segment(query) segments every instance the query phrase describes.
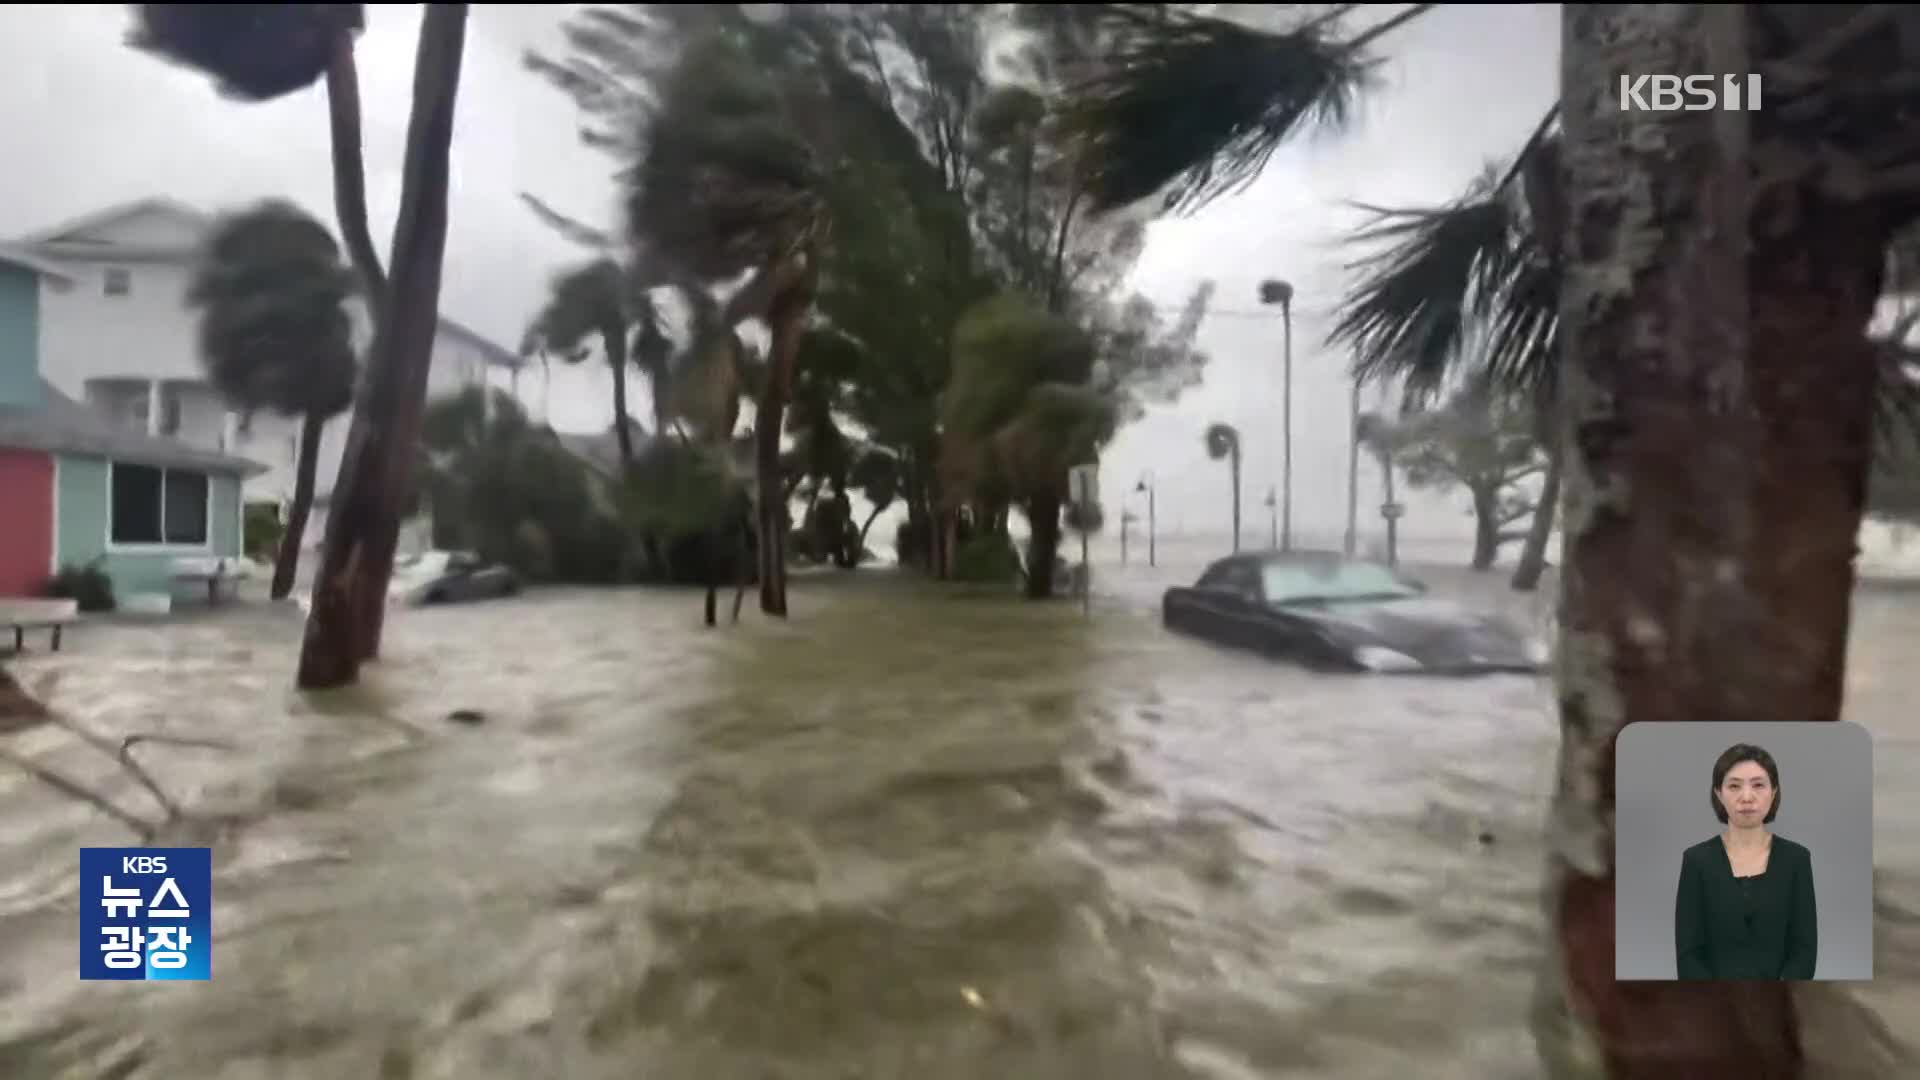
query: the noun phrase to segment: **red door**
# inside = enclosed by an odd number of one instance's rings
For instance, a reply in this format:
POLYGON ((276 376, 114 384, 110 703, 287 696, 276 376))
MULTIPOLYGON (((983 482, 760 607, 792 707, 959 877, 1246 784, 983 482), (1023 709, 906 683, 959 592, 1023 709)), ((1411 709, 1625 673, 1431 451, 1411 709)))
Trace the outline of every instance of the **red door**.
POLYGON ((37 596, 49 577, 53 549, 54 469, 51 456, 40 451, 0 449, 0 523, 0 581, 0 596, 37 596))

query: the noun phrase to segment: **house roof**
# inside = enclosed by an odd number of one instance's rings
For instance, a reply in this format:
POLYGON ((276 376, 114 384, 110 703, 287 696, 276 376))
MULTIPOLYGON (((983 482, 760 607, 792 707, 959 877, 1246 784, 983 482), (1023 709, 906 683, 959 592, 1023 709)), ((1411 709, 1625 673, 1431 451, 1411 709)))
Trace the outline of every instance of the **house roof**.
POLYGON ((11 245, 0 244, 0 263, 16 266, 59 281, 68 282, 72 280, 66 273, 51 263, 11 245))
POLYGON ((104 457, 132 463, 247 475, 266 471, 266 466, 241 457, 202 450, 175 439, 153 436, 125 428, 66 397, 42 377, 40 381, 42 402, 38 407, 0 406, 0 447, 24 448, 56 453, 104 457))
MULTIPOLYGON (((213 216, 197 208, 166 196, 152 196, 106 207, 62 222, 16 239, 9 245, 0 246, 0 258, 10 249, 33 259, 44 272, 65 276, 44 258, 29 253, 34 250, 57 245, 61 257, 86 259, 96 253, 75 245, 99 243, 81 239, 85 234, 146 213, 158 213, 179 219, 196 228, 205 228, 213 224, 213 216)), ((457 321, 441 315, 440 329, 479 351, 490 365, 512 369, 523 365, 524 358, 457 321)), ((165 247, 137 246, 125 249, 113 244, 98 244, 98 255, 103 258, 126 251, 163 258, 186 253, 165 247)))
POLYGON ((16 239, 14 243, 19 246, 32 247, 74 239, 80 234, 150 211, 157 211, 186 219, 197 224, 210 224, 211 217, 199 209, 165 196, 152 196, 116 204, 66 220, 16 239))

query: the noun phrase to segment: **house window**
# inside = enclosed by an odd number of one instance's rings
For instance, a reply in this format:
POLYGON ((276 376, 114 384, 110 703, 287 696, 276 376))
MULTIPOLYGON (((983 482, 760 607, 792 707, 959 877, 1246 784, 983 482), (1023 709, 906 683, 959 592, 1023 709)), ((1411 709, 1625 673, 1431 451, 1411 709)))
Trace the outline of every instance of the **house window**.
POLYGON ((111 467, 110 538, 113 543, 126 545, 159 544, 201 546, 208 542, 209 483, 207 474, 115 462, 111 467))
POLYGON ((110 267, 104 271, 104 294, 110 296, 125 296, 130 294, 131 284, 131 275, 129 269, 117 267, 110 267))
POLYGON ((182 404, 180 395, 177 389, 165 386, 161 387, 160 402, 161 407, 158 434, 171 437, 179 433, 182 417, 182 404))

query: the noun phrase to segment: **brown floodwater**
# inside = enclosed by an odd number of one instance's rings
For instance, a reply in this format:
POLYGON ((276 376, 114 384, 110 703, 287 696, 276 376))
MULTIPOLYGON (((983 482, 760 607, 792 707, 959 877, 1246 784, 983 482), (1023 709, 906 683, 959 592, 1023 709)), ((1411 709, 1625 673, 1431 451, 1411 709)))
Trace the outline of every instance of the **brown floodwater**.
MULTIPOLYGON (((384 660, 352 691, 309 698, 290 691, 300 617, 262 604, 153 624, 92 624, 13 668, 65 716, 115 738, 138 731, 226 741, 231 750, 153 744, 138 751, 190 815, 160 839, 215 848, 214 979, 204 983, 82 983, 76 978, 77 847, 134 843, 125 825, 0 764, 0 1076, 208 1078, 1082 1078, 1403 1077, 1515 1080, 1541 1075, 1526 1019, 1542 946, 1542 830, 1557 741, 1548 686, 1527 676, 1450 680, 1321 676, 1167 634, 1157 623, 1158 590, 1194 567, 1102 569, 1091 619, 1070 603, 1034 606, 872 571, 797 581, 791 620, 701 631, 698 594, 643 590, 542 590, 511 601, 395 614, 384 660), (480 724, 448 722, 454 709, 480 710, 480 724)), ((1861 590, 1848 714, 1876 734, 1877 979, 1841 991, 1902 1034, 1920 1008, 1920 642, 1920 592, 1861 590)), ((7 747, 154 818, 160 808, 135 782, 64 730, 48 725, 7 737, 7 747)), ((1499 580, 1446 571, 1428 580, 1533 615, 1499 580)))

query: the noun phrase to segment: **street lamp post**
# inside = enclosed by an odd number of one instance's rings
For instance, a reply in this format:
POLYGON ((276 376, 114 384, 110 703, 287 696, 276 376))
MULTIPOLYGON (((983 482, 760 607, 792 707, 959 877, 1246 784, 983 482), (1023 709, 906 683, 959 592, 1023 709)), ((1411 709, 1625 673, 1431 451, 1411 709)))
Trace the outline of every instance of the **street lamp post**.
POLYGON ((1149 482, 1151 475, 1141 477, 1136 486, 1135 493, 1146 493, 1148 502, 1148 515, 1149 567, 1157 567, 1156 552, 1157 531, 1155 499, 1155 486, 1149 482))
POLYGON ((1264 502, 1270 513, 1270 547, 1279 548, 1279 528, 1276 508, 1277 504, 1276 493, 1274 487, 1270 486, 1264 502))
POLYGON ((1291 451, 1292 447, 1291 372, 1291 305, 1295 289, 1286 281, 1269 278, 1258 286, 1261 304, 1280 307, 1283 323, 1283 461, 1282 466, 1279 541, 1278 547, 1285 552, 1291 550, 1291 451))

